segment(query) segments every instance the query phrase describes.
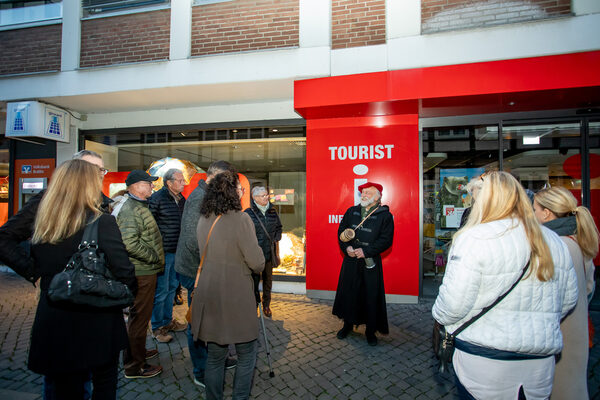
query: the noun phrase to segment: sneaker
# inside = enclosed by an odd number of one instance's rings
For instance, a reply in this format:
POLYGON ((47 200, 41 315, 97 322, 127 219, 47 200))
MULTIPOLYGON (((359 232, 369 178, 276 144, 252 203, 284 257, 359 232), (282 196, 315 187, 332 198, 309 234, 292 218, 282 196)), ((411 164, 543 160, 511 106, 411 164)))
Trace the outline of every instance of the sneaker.
POLYGON ((336 335, 338 339, 345 339, 352 330, 352 326, 353 325, 344 323, 344 325, 342 329, 338 331, 336 335))
POLYGON ((146 350, 145 359, 147 360, 151 359, 157 356, 158 354, 158 350, 154 349, 150 349, 149 351, 148 349, 146 350))
POLYGON ((187 324, 181 323, 174 319, 168 324, 162 328, 166 330, 165 331, 179 332, 184 331, 187 329, 187 324))
POLYGON ((229 357, 226 359, 225 368, 228 369, 232 369, 236 367, 237 363, 237 359, 233 357, 229 357))
POLYGON ((196 385, 202 388, 205 388, 204 377, 200 376, 196 377, 197 376, 194 376, 193 381, 196 385))
POLYGON ((162 343, 166 343, 170 342, 173 338, 168 332, 165 326, 157 329, 152 332, 152 336, 157 342, 162 343))
POLYGON ((162 372, 163 368, 161 366, 157 366, 146 364, 136 373, 131 373, 125 372, 125 378, 131 379, 142 378, 150 378, 158 375, 162 372))

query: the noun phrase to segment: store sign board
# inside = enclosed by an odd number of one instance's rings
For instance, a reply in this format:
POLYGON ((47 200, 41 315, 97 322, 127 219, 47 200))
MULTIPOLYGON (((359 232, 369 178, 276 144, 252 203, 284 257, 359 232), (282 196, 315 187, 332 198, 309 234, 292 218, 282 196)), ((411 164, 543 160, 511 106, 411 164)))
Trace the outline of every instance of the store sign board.
POLYGON ((65 142, 69 142, 69 138, 70 116, 65 110, 49 105, 33 101, 8 103, 7 108, 6 133, 6 137, 36 137, 65 142))
POLYGON ((338 227, 346 210, 360 201, 358 186, 367 181, 383 184, 382 203, 389 206, 394 218, 395 229, 393 246, 383 254, 385 294, 419 296, 419 204, 419 144, 417 120, 416 115, 413 122, 378 125, 358 124, 354 120, 344 126, 343 119, 325 127, 317 121, 307 121, 307 220, 306 224, 307 290, 336 291, 343 255, 338 245, 338 227))

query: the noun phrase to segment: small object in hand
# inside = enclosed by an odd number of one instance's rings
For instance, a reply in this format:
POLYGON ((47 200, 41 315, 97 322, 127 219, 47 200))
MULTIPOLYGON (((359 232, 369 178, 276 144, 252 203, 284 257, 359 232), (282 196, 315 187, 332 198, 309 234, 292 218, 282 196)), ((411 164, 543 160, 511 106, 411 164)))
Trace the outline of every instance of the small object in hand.
POLYGON ((182 292, 182 288, 181 284, 177 287, 176 292, 174 299, 174 304, 177 305, 182 305, 184 301, 183 298, 182 292))

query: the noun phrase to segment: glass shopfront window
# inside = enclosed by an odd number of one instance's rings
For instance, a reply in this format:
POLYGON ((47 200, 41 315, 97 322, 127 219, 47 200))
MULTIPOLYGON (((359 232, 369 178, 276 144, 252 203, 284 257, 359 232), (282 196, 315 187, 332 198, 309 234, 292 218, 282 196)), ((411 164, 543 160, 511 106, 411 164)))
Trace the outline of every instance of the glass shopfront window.
POLYGON ((435 128, 425 128, 422 132, 423 164, 423 196, 424 200, 423 213, 423 276, 441 276, 444 271, 450 243, 453 235, 459 228, 462 216, 473 200, 465 188, 471 179, 480 175, 485 170, 498 168, 498 126, 469 126, 465 127, 435 128))
POLYGON ((148 170, 154 163, 167 157, 174 158, 184 162, 190 172, 184 173, 186 180, 193 182, 189 192, 195 188, 198 177, 194 180, 193 176, 196 172, 203 173, 213 161, 224 160, 233 164, 248 180, 248 187, 264 186, 268 189, 271 202, 279 214, 283 227, 282 239, 279 243, 281 265, 274 270, 274 274, 290 276, 305 276, 305 270, 306 172, 306 147, 305 128, 301 126, 282 126, 278 127, 264 127, 216 129, 154 133, 83 132, 80 141, 86 149, 95 151, 103 155, 106 168, 111 171, 104 180, 109 179, 113 173, 121 173, 119 183, 111 186, 107 195, 113 196, 117 191, 124 188, 122 173, 137 169, 148 170))
MULTIPOLYGON (((589 207, 598 225, 600 212, 600 134, 600 119, 574 118, 570 120, 504 121, 499 125, 423 128, 422 133, 423 163, 423 277, 439 277, 443 275, 450 243, 454 234, 458 230, 462 213, 471 205, 473 200, 465 188, 469 180, 488 170, 501 169, 515 176, 531 196, 537 191, 545 187, 562 186, 571 191, 580 203, 589 207), (589 159, 589 168, 581 166, 589 159), (582 158, 582 148, 586 149, 586 156, 582 158)), ((437 294, 428 292, 428 283, 424 281, 423 295, 437 294)))

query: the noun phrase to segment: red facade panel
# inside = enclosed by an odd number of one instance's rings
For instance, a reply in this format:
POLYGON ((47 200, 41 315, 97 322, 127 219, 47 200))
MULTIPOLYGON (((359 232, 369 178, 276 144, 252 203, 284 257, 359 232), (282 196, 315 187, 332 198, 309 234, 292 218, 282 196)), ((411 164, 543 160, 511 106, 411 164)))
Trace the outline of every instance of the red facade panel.
POLYGON ((497 25, 571 15, 571 0, 516 0, 510 1, 488 0, 421 0, 421 11, 422 33, 428 33, 458 29, 462 29, 497 25))
POLYGON ((57 24, 30 28, 0 31, 0 75, 18 74, 51 71, 58 71, 61 67, 61 54, 62 24, 57 24))
POLYGON ((169 56, 170 34, 170 10, 155 11, 88 20, 82 21, 81 32, 81 44, 80 67, 89 67, 158 60, 167 60, 169 56))
POLYGON ((228 2, 197 6, 193 8, 192 15, 191 52, 192 56, 280 48, 299 46, 299 0, 237 0, 228 2))
POLYGON ((382 44, 386 42, 385 15, 385 0, 334 0, 332 3, 332 49, 346 48, 382 44))

